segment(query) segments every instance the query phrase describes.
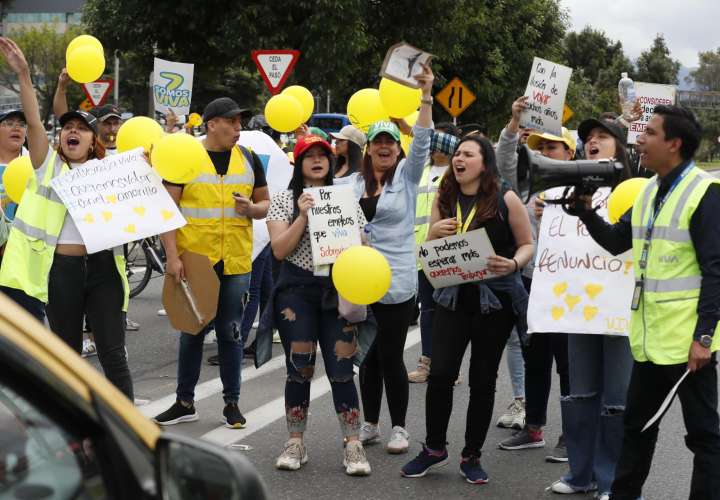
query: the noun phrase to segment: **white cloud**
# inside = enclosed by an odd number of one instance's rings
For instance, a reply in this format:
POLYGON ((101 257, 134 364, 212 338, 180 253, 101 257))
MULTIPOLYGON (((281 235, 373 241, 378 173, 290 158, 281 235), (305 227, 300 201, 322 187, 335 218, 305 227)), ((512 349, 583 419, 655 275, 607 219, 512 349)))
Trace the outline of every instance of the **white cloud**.
POLYGON ((621 41, 625 52, 634 61, 642 51, 650 47, 656 35, 662 33, 671 52, 671 57, 679 60, 685 67, 696 67, 698 63, 698 51, 716 50, 720 45, 717 25, 720 20, 720 0, 606 0, 601 2, 596 0, 560 0, 561 5, 570 10, 571 30, 580 31, 587 25, 605 32, 610 39, 621 41))

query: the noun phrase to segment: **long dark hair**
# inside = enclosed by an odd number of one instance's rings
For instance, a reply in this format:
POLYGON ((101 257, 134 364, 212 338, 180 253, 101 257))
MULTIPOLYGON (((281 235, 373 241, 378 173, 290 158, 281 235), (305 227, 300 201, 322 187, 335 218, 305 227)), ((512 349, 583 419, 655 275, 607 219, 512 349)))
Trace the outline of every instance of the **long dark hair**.
MULTIPOLYGON (((309 147, 306 151, 294 158, 294 163, 293 174, 287 188, 293 192, 293 222, 299 215, 298 200, 304 189, 306 187, 302 171, 303 160, 310 149, 309 147)), ((323 148, 323 154, 328 158, 329 164, 329 168, 324 180, 324 185, 326 186, 333 185, 334 179, 334 159, 333 155, 323 148)))
POLYGON ((348 169, 345 175, 349 175, 356 172, 360 171, 362 167, 363 156, 361 147, 352 141, 346 139, 347 145, 347 156, 342 155, 337 157, 337 169, 347 164, 348 165, 348 169))
MULTIPOLYGON (((365 189, 369 196, 375 193, 378 187, 378 183, 373 173, 372 160, 367 149, 366 150, 362 163, 361 174, 365 183, 365 189)), ((405 155, 401 145, 400 141, 396 141, 400 152, 394 166, 386 171, 383 175, 380 182, 381 187, 387 184, 391 184, 396 170, 401 160, 405 158, 405 155)))
MULTIPOLYGON (((485 168, 480 175, 480 183, 476 198, 476 214, 469 228, 475 228, 481 223, 494 217, 498 211, 498 197, 500 180, 493 146, 487 138, 479 135, 471 135, 465 137, 459 142, 458 147, 465 142, 471 141, 478 144, 485 168)), ((443 176, 438 192, 438 204, 442 218, 456 217, 456 210, 460 187, 454 173, 452 165, 447 174, 443 176)))

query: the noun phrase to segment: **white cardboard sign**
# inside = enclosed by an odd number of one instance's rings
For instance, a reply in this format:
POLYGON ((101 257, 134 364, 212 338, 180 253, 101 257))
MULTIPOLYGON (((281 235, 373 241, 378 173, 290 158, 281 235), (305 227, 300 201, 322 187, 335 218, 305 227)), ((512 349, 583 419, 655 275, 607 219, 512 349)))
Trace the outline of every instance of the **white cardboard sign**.
POLYGON ((561 135, 563 111, 567 90, 573 69, 535 56, 524 96, 528 97, 526 110, 521 114, 520 125, 529 128, 536 129, 556 135, 561 135))
POLYGON ((642 116, 638 121, 632 122, 628 130, 627 142, 630 144, 635 144, 638 136, 643 132, 652 115, 656 105, 671 105, 675 104, 676 94, 676 87, 672 85, 668 85, 639 82, 635 82, 636 97, 638 98, 642 107, 642 116))
POLYGON ((107 157, 102 160, 92 160, 53 179, 50 184, 68 210, 82 237, 89 253, 93 253, 126 243, 162 233, 184 226, 186 222, 163 185, 160 177, 145 160, 142 147, 127 152, 107 157))
MULTIPOLYGON (((545 208, 539 230, 535 266, 527 316, 529 332, 557 332, 581 334, 599 334, 628 335, 630 320, 630 306, 634 285, 631 250, 614 257, 594 241, 579 218, 567 214, 557 205, 548 204, 545 208)), ((593 197, 593 206, 602 206, 597 213, 606 218, 609 188, 600 188, 593 197)), ((555 188, 546 192, 546 200, 561 196, 563 188, 555 188)))
POLYGON ((304 192, 312 194, 315 204, 309 211, 309 228, 314 266, 320 266, 334 263, 340 253, 347 248, 361 245, 360 228, 357 213, 358 204, 351 185, 339 185, 310 188, 305 188, 304 192))
POLYGON ((176 62, 155 58, 154 62, 153 83, 153 91, 155 110, 165 114, 171 109, 177 115, 189 115, 192 96, 194 64, 176 62))
POLYGON ((486 231, 483 227, 475 230, 445 238, 427 241, 417 246, 417 255, 426 276, 435 289, 492 278, 494 274, 489 271, 487 264, 487 258, 495 253, 486 231))

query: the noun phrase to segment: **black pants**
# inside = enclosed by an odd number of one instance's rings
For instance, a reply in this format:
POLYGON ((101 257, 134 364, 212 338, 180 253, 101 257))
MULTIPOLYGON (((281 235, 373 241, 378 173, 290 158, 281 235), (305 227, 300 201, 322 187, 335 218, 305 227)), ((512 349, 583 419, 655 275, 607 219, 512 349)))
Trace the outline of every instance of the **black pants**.
POLYGON ((569 391, 568 335, 563 333, 535 333, 530 336, 529 345, 523 347, 523 353, 525 369, 525 401, 526 421, 528 425, 543 427, 546 423, 548 400, 552 383, 552 376, 553 358, 555 361, 556 369, 560 382, 560 396, 567 396, 569 391))
POLYGON ((409 386, 404 359, 404 348, 408 329, 415 303, 415 297, 407 301, 397 304, 385 304, 377 303, 370 305, 378 326, 377 335, 360 368, 359 378, 365 421, 372 423, 378 423, 383 391, 383 383, 387 394, 387 400, 393 428, 398 425, 404 428, 409 396, 409 386))
POLYGON ((103 251, 98 253, 85 256, 73 256, 55 255, 49 278, 48 302, 46 310, 50 328, 79 354, 82 350, 83 317, 85 314, 92 325, 99 360, 107 379, 133 401, 133 387, 125 347, 125 324, 122 308, 124 297, 122 283, 111 251, 103 251))
POLYGON ((432 340, 432 358, 426 396, 426 442, 428 447, 435 450, 445 449, 447 439, 446 435, 453 404, 453 390, 468 343, 472 342, 469 374, 470 397, 466 420, 465 446, 462 452, 463 457, 480 456, 493 413, 498 366, 515 321, 511 306, 501 299, 504 305, 503 309, 489 314, 480 314, 478 305, 479 301, 475 291, 464 301, 462 296, 456 311, 452 311, 438 304, 436 308, 432 340))
MULTIPOLYGON (((686 370, 686 364, 661 366, 648 362, 634 362, 628 393, 624 421, 624 437, 621 455, 616 468, 611 497, 615 500, 635 499, 640 496, 642 487, 649 473, 659 430, 659 421, 646 431, 641 433, 642 428, 659 407, 671 388, 686 370)), ((720 424, 717 410, 718 402, 718 386, 715 353, 710 363, 702 369, 689 375, 680 386, 677 394, 680 400, 687 434, 685 438, 686 445, 694 454, 693 471, 689 499, 694 500, 720 499, 720 424)))
POLYGON ((0 290, 31 314, 40 322, 44 324, 45 314, 45 304, 41 301, 28 295, 21 290, 13 288, 2 286, 0 290))

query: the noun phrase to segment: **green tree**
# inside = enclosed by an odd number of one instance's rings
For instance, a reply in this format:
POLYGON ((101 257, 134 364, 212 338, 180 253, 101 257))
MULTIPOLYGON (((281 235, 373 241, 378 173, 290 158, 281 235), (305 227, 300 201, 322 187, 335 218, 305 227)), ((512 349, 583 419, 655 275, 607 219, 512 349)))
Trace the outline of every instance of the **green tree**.
POLYGON ((712 91, 720 91, 720 47, 714 51, 699 52, 699 66, 686 77, 686 82, 691 84, 693 81, 699 90, 712 91))
POLYGON ((636 79, 640 81, 652 83, 678 85, 678 73, 681 65, 679 61, 675 60, 670 57, 670 51, 667 46, 663 34, 658 34, 654 40, 652 46, 647 50, 642 52, 637 61, 636 79))
MULTIPOLYGON (((52 101, 57 85, 57 78, 60 72, 65 65, 65 53, 68 43, 81 32, 78 27, 72 27, 63 33, 58 33, 57 26, 53 24, 46 24, 39 27, 21 28, 8 34, 18 45, 23 51, 28 62, 34 87, 37 93, 43 119, 47 121, 52 112, 52 101)), ((0 57, 0 84, 14 92, 19 93, 19 87, 16 76, 8 67, 4 59, 0 57)), ((82 91, 78 85, 71 85, 69 89, 69 100, 72 105, 79 105, 83 98, 82 91)))

